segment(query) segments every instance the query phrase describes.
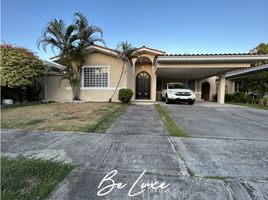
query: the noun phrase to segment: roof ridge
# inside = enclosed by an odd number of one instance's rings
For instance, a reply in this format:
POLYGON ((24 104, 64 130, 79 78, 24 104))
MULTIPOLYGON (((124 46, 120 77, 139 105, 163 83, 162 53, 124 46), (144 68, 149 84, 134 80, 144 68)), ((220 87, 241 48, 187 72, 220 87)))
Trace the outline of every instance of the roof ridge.
POLYGON ((148 47, 144 45, 136 49, 138 50, 144 48, 154 51, 162 52, 163 53, 167 53, 164 51, 160 50, 148 47))

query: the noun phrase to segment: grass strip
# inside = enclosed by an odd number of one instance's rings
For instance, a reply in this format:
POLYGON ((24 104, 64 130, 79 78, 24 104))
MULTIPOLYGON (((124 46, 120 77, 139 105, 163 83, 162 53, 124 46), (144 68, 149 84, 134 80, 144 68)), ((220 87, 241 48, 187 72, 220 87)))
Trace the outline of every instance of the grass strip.
POLYGON ((253 108, 259 109, 268 110, 268 106, 262 105, 253 104, 239 103, 228 103, 228 104, 241 106, 253 108))
POLYGON ((58 183, 65 178, 68 173, 73 169, 72 165, 65 164, 49 160, 31 159, 26 159, 22 157, 15 159, 10 159, 6 157, 1 157, 1 198, 7 200, 16 200, 43 199, 47 197, 58 183))
POLYGON ((116 120, 117 118, 123 114, 126 108, 126 106, 121 106, 114 110, 110 111, 106 114, 101 117, 98 121, 97 123, 86 126, 81 128, 81 131, 91 133, 89 132, 100 133, 105 133, 109 128, 116 120))
POLYGON ((170 117, 162 106, 158 104, 156 104, 155 107, 156 109, 159 113, 164 123, 164 124, 168 131, 171 136, 187 137, 189 136, 188 133, 176 124, 171 117, 170 117))

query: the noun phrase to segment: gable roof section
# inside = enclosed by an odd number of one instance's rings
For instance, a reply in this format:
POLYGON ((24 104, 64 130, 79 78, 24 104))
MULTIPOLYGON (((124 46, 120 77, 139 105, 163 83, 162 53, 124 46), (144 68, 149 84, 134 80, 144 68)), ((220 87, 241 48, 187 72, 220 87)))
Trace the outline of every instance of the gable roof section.
POLYGON ((145 52, 158 55, 164 55, 166 52, 151 48, 147 47, 144 45, 141 47, 137 48, 136 52, 145 52))
POLYGON ((118 56, 117 52, 113 49, 97 45, 92 45, 86 48, 88 51, 89 52, 99 52, 110 55, 118 57, 116 56, 118 56))
MULTIPOLYGON (((98 52, 106 54, 113 56, 116 56, 117 58, 118 55, 115 50, 114 50, 110 48, 105 47, 98 45, 93 45, 86 47, 86 49, 89 53, 92 52, 98 52)), ((55 57, 51 57, 50 60, 54 61, 58 60, 58 56, 53 56, 55 57)))

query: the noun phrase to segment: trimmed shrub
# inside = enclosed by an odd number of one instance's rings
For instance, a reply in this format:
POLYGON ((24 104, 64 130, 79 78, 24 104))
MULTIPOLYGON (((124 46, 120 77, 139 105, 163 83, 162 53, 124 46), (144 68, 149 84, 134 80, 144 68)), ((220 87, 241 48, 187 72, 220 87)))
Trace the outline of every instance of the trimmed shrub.
POLYGON ((132 90, 127 88, 127 89, 124 88, 119 90, 119 94, 118 99, 123 103, 128 104, 130 101, 133 95, 133 91, 132 90))

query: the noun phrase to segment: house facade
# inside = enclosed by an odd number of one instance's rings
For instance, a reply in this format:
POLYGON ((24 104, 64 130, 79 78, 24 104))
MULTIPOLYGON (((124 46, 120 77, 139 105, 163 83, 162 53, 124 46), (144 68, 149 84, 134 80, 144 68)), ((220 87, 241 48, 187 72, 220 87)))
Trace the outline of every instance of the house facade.
MULTIPOLYGON (((131 62, 127 63, 118 89, 123 88, 129 88, 133 90, 134 94, 132 101, 140 101, 153 102, 161 99, 161 92, 168 82, 183 82, 196 93, 197 100, 203 100, 207 101, 211 100, 215 94, 218 94, 218 103, 224 103, 225 85, 225 76, 227 72, 239 69, 250 67, 251 64, 268 59, 268 54, 177 54, 171 55, 162 51, 142 46, 136 50, 140 57, 131 59, 131 62)), ((84 66, 82 70, 81 91, 81 99, 87 101, 108 101, 112 95, 118 82, 122 69, 123 63, 118 57, 117 53, 112 49, 100 46, 94 45, 87 48, 87 55, 84 66)), ((50 74, 39 81, 45 90, 42 94, 43 98, 55 101, 64 101, 72 99, 72 92, 69 83, 65 80, 61 81, 61 74, 50 74)), ((112 101, 118 101, 118 90, 112 101)))

